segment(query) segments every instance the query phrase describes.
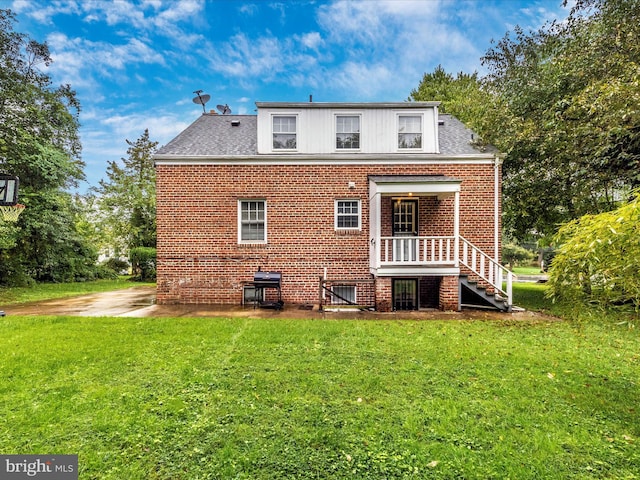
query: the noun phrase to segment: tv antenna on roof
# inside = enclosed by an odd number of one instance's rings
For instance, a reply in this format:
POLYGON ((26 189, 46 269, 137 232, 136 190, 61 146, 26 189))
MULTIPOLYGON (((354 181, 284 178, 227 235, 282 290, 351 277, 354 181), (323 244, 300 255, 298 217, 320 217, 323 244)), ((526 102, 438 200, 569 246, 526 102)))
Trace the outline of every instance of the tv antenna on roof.
POLYGON ((220 113, 224 115, 232 114, 231 113, 231 108, 226 104, 224 105, 217 105, 217 108, 220 113))
POLYGON ((204 91, 202 90, 197 90, 193 92, 198 96, 194 98, 193 97, 193 102, 197 104, 201 104, 203 108, 203 113, 206 113, 205 106, 205 104, 211 99, 210 95, 206 94, 200 95, 204 91))

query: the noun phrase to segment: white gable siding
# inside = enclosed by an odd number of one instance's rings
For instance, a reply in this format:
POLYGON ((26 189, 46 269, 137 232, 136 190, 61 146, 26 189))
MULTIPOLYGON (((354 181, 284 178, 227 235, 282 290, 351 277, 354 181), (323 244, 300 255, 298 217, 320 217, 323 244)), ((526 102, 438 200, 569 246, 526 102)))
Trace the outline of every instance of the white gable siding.
POLYGON ((258 107, 257 149, 259 154, 359 154, 426 153, 439 153, 437 129, 437 106, 425 106, 421 108, 399 108, 397 103, 388 108, 367 108, 366 104, 350 104, 349 108, 340 107, 339 103, 326 107, 313 104, 307 108, 301 107, 297 103, 294 107, 258 107), (296 151, 272 149, 272 119, 274 115, 289 115, 297 117, 297 146, 296 151), (344 149, 336 149, 336 115, 360 116, 360 148, 356 150, 344 149), (406 150, 398 149, 398 115, 422 116, 422 148, 406 150))

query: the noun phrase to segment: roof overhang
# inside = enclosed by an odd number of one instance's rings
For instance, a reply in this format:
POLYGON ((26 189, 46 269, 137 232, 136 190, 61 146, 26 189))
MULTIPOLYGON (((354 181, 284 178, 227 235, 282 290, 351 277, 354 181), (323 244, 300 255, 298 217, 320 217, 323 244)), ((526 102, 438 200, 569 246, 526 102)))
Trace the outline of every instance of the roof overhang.
POLYGON ((495 155, 489 154, 446 155, 438 154, 390 154, 330 155, 306 155, 302 154, 292 155, 256 155, 246 156, 240 155, 218 156, 162 154, 155 154, 153 158, 156 164, 167 165, 284 165, 292 164, 297 165, 359 165, 363 164, 372 165, 436 165, 469 164, 482 165, 495 163, 495 155))
POLYGON ((365 102, 361 103, 355 102, 254 102, 258 108, 285 108, 289 109, 296 108, 343 108, 348 109, 352 108, 363 109, 390 109, 388 108, 415 109, 433 108, 438 106, 442 103, 438 101, 433 101, 429 102, 365 102))
POLYGON ((436 196, 441 199, 461 191, 461 180, 441 175, 369 175, 370 187, 370 198, 378 194, 382 196, 399 195, 421 195, 436 196))

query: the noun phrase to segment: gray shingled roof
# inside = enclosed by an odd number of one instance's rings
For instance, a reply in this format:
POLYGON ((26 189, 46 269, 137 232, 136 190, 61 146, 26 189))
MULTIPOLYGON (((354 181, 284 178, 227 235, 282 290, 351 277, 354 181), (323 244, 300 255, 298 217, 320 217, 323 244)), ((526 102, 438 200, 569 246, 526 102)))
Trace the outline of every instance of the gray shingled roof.
POLYGON ((478 135, 468 128, 460 121, 451 115, 443 114, 439 114, 439 126, 438 128, 440 153, 444 155, 476 154, 483 153, 498 153, 497 149, 490 145, 483 147, 474 146, 474 140, 478 140, 478 135))
MULTIPOLYGON (((203 114, 175 138, 157 151, 157 155, 176 156, 202 156, 206 157, 221 156, 252 156, 257 154, 257 115, 227 115, 203 114), (232 122, 238 121, 240 125, 232 126, 232 122)), ((438 129, 439 137, 440 155, 449 156, 488 153, 497 153, 496 149, 491 146, 479 148, 472 144, 472 131, 456 118, 450 115, 441 115, 438 129)))
POLYGON ((257 115, 229 115, 203 114, 175 138, 156 152, 157 154, 183 156, 240 156, 255 155, 257 151, 257 115), (239 125, 232 127, 232 121, 239 121, 239 125))

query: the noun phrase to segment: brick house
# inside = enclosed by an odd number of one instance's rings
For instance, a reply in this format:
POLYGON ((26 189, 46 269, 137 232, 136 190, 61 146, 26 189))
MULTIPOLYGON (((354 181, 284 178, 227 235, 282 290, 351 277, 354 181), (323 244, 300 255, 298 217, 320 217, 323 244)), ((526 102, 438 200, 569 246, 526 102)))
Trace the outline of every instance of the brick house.
POLYGON ((257 102, 257 115, 230 115, 204 114, 155 154, 157 185, 157 303, 191 303, 236 304, 246 301, 266 301, 277 292, 259 288, 253 283, 257 271, 281 273, 278 294, 285 304, 319 304, 324 308, 353 305, 381 310, 432 307, 453 311, 469 304, 511 309, 511 274, 499 264, 501 228, 501 156, 492 148, 479 148, 473 144, 473 133, 453 116, 438 114, 438 102, 372 103, 319 103, 257 102))

